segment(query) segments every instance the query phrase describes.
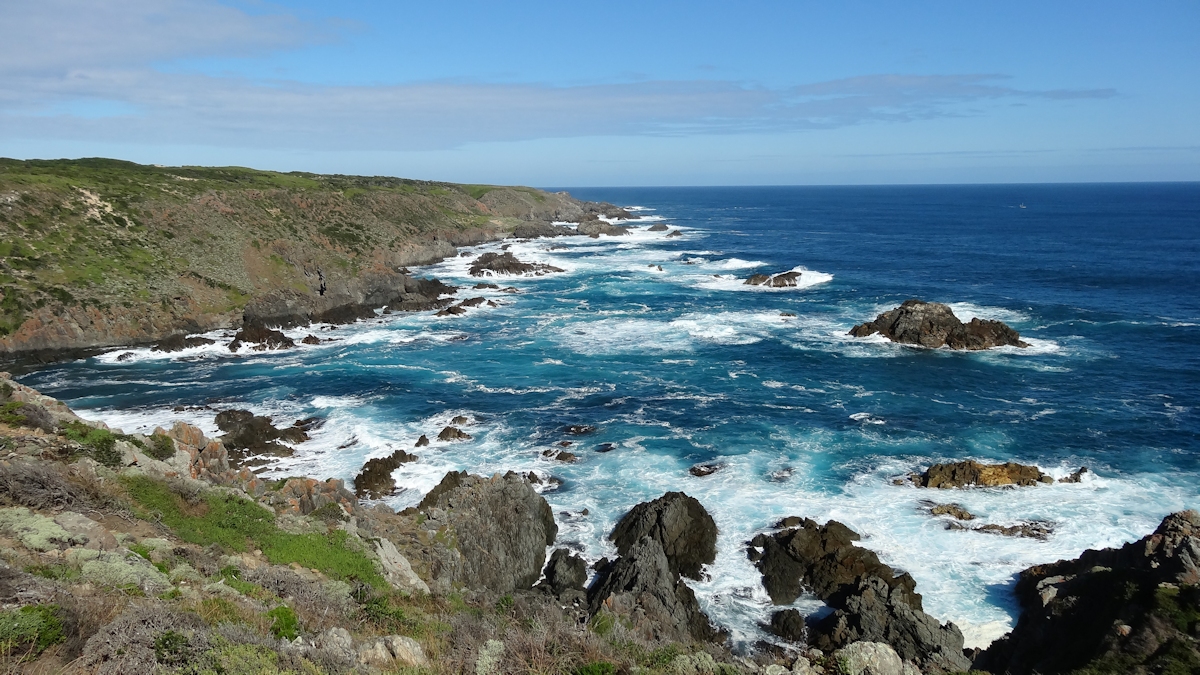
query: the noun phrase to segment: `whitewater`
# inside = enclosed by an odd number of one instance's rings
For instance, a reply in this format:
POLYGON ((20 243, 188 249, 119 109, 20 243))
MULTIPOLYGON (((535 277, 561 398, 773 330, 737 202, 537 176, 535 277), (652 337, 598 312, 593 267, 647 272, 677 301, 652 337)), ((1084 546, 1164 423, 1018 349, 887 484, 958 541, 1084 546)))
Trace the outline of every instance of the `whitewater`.
MULTIPOLYGON (((616 552, 605 536, 630 506, 676 489, 698 498, 717 521, 719 554, 704 581, 691 583, 705 611, 739 646, 770 638, 761 627, 774 610, 745 551, 747 541, 786 515, 842 521, 888 564, 913 574, 928 614, 961 627, 969 647, 983 647, 1015 624, 1014 575, 1023 568, 1138 539, 1170 512, 1200 506, 1200 236, 1197 186, 1049 186, 571 190, 576 197, 639 205, 629 235, 494 242, 413 272, 460 287, 455 299, 488 298, 462 316, 388 312, 350 326, 314 326, 284 331, 298 341, 309 333, 331 341, 278 352, 228 351, 229 331, 208 334, 220 343, 169 354, 131 347, 23 375, 20 381, 64 400, 82 415, 133 433, 185 420, 214 435, 216 411, 242 407, 284 423, 316 415, 326 421, 293 455, 270 463, 263 475, 353 479, 365 460, 405 449, 421 457, 394 473, 400 491, 383 501, 397 509, 414 504, 450 470, 535 472, 560 528, 558 542, 593 561, 616 552), (960 319, 999 318, 1018 330, 1031 347, 963 353, 898 346, 881 337, 853 338, 848 330, 911 297, 948 303, 960 319), (966 459, 1031 462, 1058 479, 1086 465, 1083 482, 1016 489, 924 490, 901 479, 935 462, 966 459), (946 518, 929 515, 929 502, 961 504, 985 523, 1047 522, 1054 531, 1044 540, 947 529, 946 518), (540 277, 471 277, 467 269, 475 256, 504 248, 522 261, 550 264, 565 271, 540 277), (459 415, 473 439, 412 450, 419 435, 433 437, 459 415), (746 286, 746 276, 799 271, 796 287, 746 286), (695 477, 687 469, 699 463, 721 465, 711 476, 695 477), (593 425, 595 432, 573 437, 567 425, 593 425), (558 461, 548 450, 575 453, 575 462, 558 461)), ((820 602, 802 596, 795 605, 806 612, 820 611, 820 602)))

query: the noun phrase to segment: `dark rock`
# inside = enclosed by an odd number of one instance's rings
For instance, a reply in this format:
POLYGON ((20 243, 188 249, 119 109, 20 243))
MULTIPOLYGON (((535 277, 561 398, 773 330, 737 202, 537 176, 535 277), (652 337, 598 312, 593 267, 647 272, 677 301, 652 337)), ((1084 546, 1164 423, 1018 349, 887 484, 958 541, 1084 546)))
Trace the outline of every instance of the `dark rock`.
POLYGON ((454 417, 450 422, 451 425, 465 425, 469 423, 469 419, 465 416, 460 415, 454 417))
POLYGON ((974 486, 991 487, 1011 485, 1018 486, 1030 486, 1053 481, 1035 466, 1022 465, 1012 462, 988 465, 972 461, 967 461, 934 465, 921 474, 913 476, 913 481, 918 487, 937 488, 950 488, 974 486))
POLYGON ((1010 536, 1046 540, 1053 531, 1053 524, 1042 521, 1031 521, 1009 526, 994 524, 985 524, 971 529, 975 531, 1006 536, 1010 536))
POLYGON ((131 361, 136 355, 132 352, 123 352, 117 356, 116 360, 119 362, 124 362, 131 361))
POLYGON ((1059 483, 1080 483, 1084 474, 1088 473, 1089 469, 1085 466, 1079 469, 1068 476, 1058 480, 1059 483))
POLYGON ((448 442, 467 440, 471 440, 472 437, 468 434, 453 426, 447 426, 439 433, 438 438, 439 441, 448 442))
POLYGON ((701 464, 695 465, 689 468, 689 473, 694 476, 699 477, 703 477, 711 475, 723 469, 725 465, 718 463, 712 464, 701 464))
POLYGON ((644 536, 628 547, 616 561, 601 568, 587 594, 589 610, 593 615, 603 609, 620 617, 649 640, 697 641, 712 640, 721 637, 701 610, 693 592, 673 570, 667 555, 658 541, 650 536, 644 536))
POLYGON ((576 228, 576 233, 596 237, 600 235, 615 236, 627 235, 630 230, 626 227, 612 224, 598 219, 591 220, 584 220, 579 223, 576 228))
POLYGON ((602 443, 597 447, 595 451, 599 453, 606 453, 616 449, 617 448, 616 444, 612 443, 602 443))
POLYGON ((882 313, 873 321, 855 326, 849 334, 858 337, 864 337, 878 332, 894 342, 917 345, 932 348, 946 346, 952 349, 979 350, 1000 346, 1028 347, 1027 343, 1020 340, 1019 333, 1000 321, 973 319, 967 325, 961 322, 947 305, 939 303, 928 303, 911 298, 895 309, 882 313))
POLYGON ((501 254, 493 252, 489 252, 481 255, 474 261, 469 269, 469 273, 473 276, 483 276, 488 274, 499 275, 525 275, 530 274, 538 276, 553 272, 561 272, 565 270, 546 264, 521 262, 511 253, 506 252, 501 254))
POLYGON ((190 348, 214 344, 214 340, 201 337, 187 337, 186 334, 179 333, 166 338, 157 343, 152 349, 152 351, 167 352, 175 352, 190 348))
POLYGON ((551 508, 522 475, 511 472, 489 478, 469 475, 465 472, 449 472, 414 510, 426 516, 420 525, 448 545, 430 547, 428 554, 432 557, 429 566, 434 578, 444 587, 461 587, 498 594, 531 588, 541 575, 546 559, 546 548, 553 544, 558 529, 551 508))
POLYGON ((487 302, 486 298, 482 297, 475 297, 460 302, 458 306, 465 307, 473 307, 485 304, 487 302))
POLYGON ((313 345, 318 345, 322 341, 314 335, 310 334, 301 340, 302 344, 313 345))
POLYGON ((564 226, 547 223, 530 223, 518 225, 513 231, 513 236, 522 239, 532 239, 546 237, 571 236, 577 233, 571 229, 564 226))
POLYGON ((582 557, 573 554, 567 549, 561 548, 554 551, 544 570, 544 579, 538 586, 546 589, 556 596, 562 595, 566 591, 584 591, 588 575, 586 562, 582 557))
POLYGON ((797 609, 786 609, 775 612, 772 616, 768 629, 773 634, 791 642, 806 643, 807 639, 807 632, 804 618, 797 609))
POLYGON ((800 272, 790 271, 772 275, 756 274, 748 278, 743 285, 756 285, 772 287, 796 287, 797 281, 801 276, 800 272))
POLYGON ((564 433, 571 435, 583 435, 595 432, 598 429, 592 425, 570 425, 564 428, 564 433))
POLYGON ((573 442, 564 440, 557 443, 557 445, 564 448, 569 447, 573 445, 573 442))
POLYGON ((668 225, 661 223, 657 223, 648 227, 648 231, 655 232, 662 232, 668 230, 668 225))
MULTIPOLYGON (((889 643, 904 659, 917 663, 925 672, 966 671, 970 664, 962 651, 963 638, 960 631, 951 623, 943 625, 923 612, 920 594, 915 593, 915 581, 906 573, 897 574, 893 569, 881 563, 874 552, 853 545, 860 537, 840 522, 830 521, 823 526, 804 518, 796 526, 771 534, 760 534, 752 540, 748 555, 762 573, 764 586, 775 604, 791 604, 806 588, 835 611, 809 628, 813 643, 822 650, 832 651, 859 640, 889 643)), ((786 518, 780 525, 796 522, 786 518)))
POLYGON ((460 304, 447 307, 436 312, 434 316, 452 316, 467 314, 467 309, 460 304))
POLYGON ((294 421, 292 426, 300 429, 306 433, 323 427, 327 419, 318 417, 310 417, 294 421))
POLYGON ((268 328, 261 325, 251 325, 244 328, 234 335, 234 339, 229 346, 230 352, 236 352, 243 343, 252 343, 254 351, 277 350, 296 347, 294 341, 279 331, 268 328))
POLYGON ((672 573, 700 580, 702 565, 713 563, 716 555, 717 528, 714 520, 697 500, 681 492, 669 492, 654 501, 639 503, 619 521, 609 537, 616 545, 619 554, 623 556, 642 538, 649 537, 658 543, 666 556, 672 573))
POLYGON ((976 517, 959 504, 935 504, 930 509, 931 515, 949 515, 958 520, 962 520, 967 521, 975 519, 976 517))
POLYGON ((417 461, 419 457, 407 453, 402 450, 397 450, 387 457, 369 459, 354 480, 356 495, 361 498, 379 499, 395 492, 396 486, 392 473, 404 463, 417 461))
POLYGON ((512 294, 516 294, 520 293, 520 290, 514 287, 506 287, 501 289, 501 292, 506 293, 512 294))
POLYGON ((1019 574, 1015 592, 1023 610, 1014 631, 994 643, 975 660, 974 668, 1015 675, 1070 672, 1091 666, 1094 672, 1151 673, 1191 673, 1200 665, 1200 653, 1194 639, 1200 603, 1200 513, 1186 511, 1167 516, 1153 534, 1117 549, 1087 550, 1076 559, 1031 567, 1019 574))
POLYGON ((682 236, 682 232, 679 230, 674 230, 665 236, 669 238, 674 237, 678 237, 682 236))
POLYGON ((215 420, 219 429, 226 433, 219 439, 231 453, 231 459, 240 460, 252 455, 290 456, 294 450, 278 442, 280 439, 296 444, 310 439, 303 428, 293 427, 282 429, 275 428, 270 417, 256 416, 248 410, 226 410, 218 413, 215 420))
POLYGON ((475 290, 490 289, 497 289, 501 288, 497 285, 492 283, 483 282, 477 284, 473 287, 475 290))
POLYGON ((422 434, 415 443, 415 447, 423 447, 429 445, 429 440, 426 435, 422 434))

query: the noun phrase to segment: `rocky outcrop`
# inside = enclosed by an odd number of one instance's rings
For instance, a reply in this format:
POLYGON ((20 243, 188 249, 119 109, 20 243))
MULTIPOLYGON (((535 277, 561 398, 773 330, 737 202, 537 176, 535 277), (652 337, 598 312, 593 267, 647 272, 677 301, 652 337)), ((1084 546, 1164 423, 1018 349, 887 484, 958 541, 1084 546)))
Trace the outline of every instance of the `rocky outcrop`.
POLYGON ((395 480, 392 476, 393 472, 403 464, 417 461, 418 457, 401 450, 397 450, 386 457, 368 459, 354 480, 355 492, 359 498, 379 499, 395 492, 396 488, 395 480))
POLYGON ((935 516, 940 515, 948 515, 957 520, 962 520, 966 521, 973 520, 977 517, 959 504, 932 504, 930 507, 930 513, 935 516))
POLYGON ((647 228, 647 231, 656 232, 664 232, 669 229, 667 225, 662 223, 657 223, 647 228))
POLYGON ((1186 511, 1166 516, 1154 533, 1118 549, 1087 550, 1076 559, 1028 568, 1019 574, 1015 592, 1023 610, 1014 631, 994 643, 976 659, 975 668, 1014 675, 1066 673, 1091 666, 1091 672, 1137 673, 1192 672, 1200 665, 1200 650, 1195 643, 1200 627, 1200 515, 1196 511, 1186 511))
POLYGON ((507 252, 501 253, 489 252, 481 255, 470 266, 469 273, 474 276, 515 275, 523 276, 527 275, 542 276, 549 273, 560 272, 565 270, 543 263, 526 263, 519 260, 511 253, 507 252))
POLYGON ((609 537, 617 547, 619 555, 624 556, 646 536, 658 543, 666 558, 671 572, 694 579, 701 579, 703 565, 713 563, 716 553, 717 527, 714 520, 697 500, 681 492, 669 492, 656 500, 638 504, 618 522, 609 537))
POLYGON ((165 352, 177 352, 185 349, 214 344, 214 340, 201 337, 189 337, 185 334, 179 333, 168 337, 158 342, 152 349, 152 351, 165 352))
POLYGON ((513 237, 524 239, 531 239, 547 237, 571 236, 577 234, 573 229, 564 226, 547 223, 529 223, 516 226, 512 233, 513 237))
POLYGON ((415 507, 404 512, 409 515, 423 515, 420 525, 429 541, 445 542, 425 548, 431 588, 447 591, 454 588, 465 588, 502 595, 517 590, 531 588, 541 575, 546 558, 546 547, 552 544, 558 531, 550 507, 523 476, 512 472, 487 478, 461 473, 451 472, 415 507))
POLYGON ((228 450, 239 451, 233 459, 241 459, 253 455, 291 456, 293 449, 279 442, 300 443, 309 440, 309 436, 303 427, 276 428, 270 417, 256 416, 248 410, 228 410, 217 413, 216 420, 217 427, 226 433, 219 438, 228 450))
POLYGON ((1029 347, 1020 338, 1019 333, 1000 321, 974 318, 966 325, 956 317, 947 305, 939 303, 929 303, 911 298, 898 307, 877 316, 875 320, 855 326, 849 334, 856 337, 866 337, 877 332, 895 342, 933 348, 945 347, 958 350, 979 350, 1002 346, 1029 347))
POLYGON ((811 591, 835 611, 810 627, 810 642, 822 650, 831 651, 862 640, 888 643, 905 660, 918 664, 926 672, 951 672, 968 669, 970 662, 962 652, 963 636, 951 622, 943 625, 923 612, 920 594, 915 593, 915 581, 906 573, 899 574, 879 561, 874 553, 853 544, 860 536, 836 520, 820 525, 810 519, 788 518, 779 524, 785 528, 772 534, 760 534, 751 541, 748 555, 762 573, 764 586, 775 604, 791 604, 803 590, 811 591))
POLYGON ((912 474, 911 479, 918 487, 935 488, 989 487, 1010 486, 1032 486, 1042 483, 1054 483, 1053 478, 1042 472, 1036 466, 1024 465, 1012 462, 1001 464, 982 464, 973 460, 961 462, 934 464, 921 474, 912 474))
POLYGON ((630 232, 627 227, 616 225, 597 218, 579 222, 576 228, 577 234, 587 235, 593 237, 599 237, 600 235, 613 236, 619 236, 626 235, 630 232))
POLYGON ((254 351, 261 351, 287 349, 295 347, 294 341, 279 331, 268 328, 261 325, 248 325, 237 333, 228 347, 231 352, 236 352, 246 343, 251 344, 254 351))
POLYGON ((668 558, 658 540, 650 536, 644 536, 629 547, 623 555, 615 561, 602 566, 587 594, 589 610, 593 615, 603 610, 619 617, 648 639, 668 639, 684 641, 706 641, 716 639, 720 634, 711 624, 700 608, 694 593, 673 570, 668 558))
POLYGON ((743 284, 771 287, 797 287, 797 282, 802 276, 800 272, 794 271, 788 271, 771 275, 759 274, 755 274, 749 277, 743 284))
POLYGON ((438 311, 434 316, 442 316, 461 315, 467 313, 468 308, 481 306, 498 307, 497 303, 482 297, 476 297, 467 299, 438 311))
POLYGON ((470 440, 473 439, 469 434, 453 426, 445 426, 438 435, 438 440, 442 442, 450 442, 470 440))
POLYGON ((544 570, 544 580, 537 585, 558 597, 562 598, 569 594, 583 594, 588 575, 586 560, 563 547, 554 551, 544 570))
POLYGON ((394 311, 421 311, 435 309, 448 305, 451 301, 441 296, 454 294, 457 289, 435 279, 415 278, 382 267, 365 271, 356 277, 334 282, 322 291, 303 293, 293 289, 280 289, 253 300, 244 308, 243 323, 249 327, 289 328, 317 323, 343 324, 376 317, 376 311, 384 307, 394 311))

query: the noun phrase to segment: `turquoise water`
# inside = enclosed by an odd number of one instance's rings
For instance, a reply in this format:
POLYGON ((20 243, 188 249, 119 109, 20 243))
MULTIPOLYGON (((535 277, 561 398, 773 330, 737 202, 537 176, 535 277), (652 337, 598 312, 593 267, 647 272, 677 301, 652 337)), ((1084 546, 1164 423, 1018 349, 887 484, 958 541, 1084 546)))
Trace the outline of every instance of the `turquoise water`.
POLYGON ((522 292, 475 291, 463 257, 416 271, 461 286, 458 298, 484 296, 500 304, 461 316, 396 315, 316 333, 339 341, 278 353, 230 355, 222 346, 166 356, 138 348, 126 363, 109 354, 36 372, 21 379, 118 428, 146 431, 180 418, 215 433, 212 410, 173 411, 174 406, 246 407, 284 421, 320 414, 328 423, 270 474, 352 478, 365 459, 412 447, 419 434, 434 435, 456 415, 470 417, 471 442, 432 445, 395 474, 403 490, 387 502, 399 508, 413 503, 448 470, 531 471, 563 480, 543 493, 559 515, 560 541, 593 559, 613 553, 603 537, 629 506, 674 489, 700 498, 721 527, 719 558, 695 589, 709 614, 739 641, 755 640, 771 609, 742 543, 783 515, 836 518, 856 529, 885 562, 913 573, 931 615, 957 622, 973 645, 984 645, 1013 624, 1012 575, 1022 568, 1141 537, 1172 510, 1200 506, 1200 185, 1159 185, 833 188, 576 189, 575 196, 643 207, 630 237, 570 238, 513 243, 510 248, 521 260, 547 262, 567 271, 545 277, 495 279, 522 292), (961 318, 1001 318, 1032 345, 970 354, 915 349, 846 335, 849 328, 911 297, 947 302, 961 318), (933 494, 891 481, 935 461, 965 459, 1032 462, 1058 477, 1086 464, 1094 471, 1082 484, 933 494), (1046 542, 948 530, 921 506, 929 498, 962 503, 987 522, 1051 521, 1056 531, 1046 542), (766 289, 741 285, 742 277, 794 269, 805 269, 799 288, 766 289), (568 465, 542 455, 565 439, 580 461, 568 465), (687 468, 700 462, 724 464, 713 476, 693 478, 687 468), (572 438, 562 432, 566 424, 595 424, 594 434, 572 438), (684 232, 677 239, 644 230, 658 221, 684 232))

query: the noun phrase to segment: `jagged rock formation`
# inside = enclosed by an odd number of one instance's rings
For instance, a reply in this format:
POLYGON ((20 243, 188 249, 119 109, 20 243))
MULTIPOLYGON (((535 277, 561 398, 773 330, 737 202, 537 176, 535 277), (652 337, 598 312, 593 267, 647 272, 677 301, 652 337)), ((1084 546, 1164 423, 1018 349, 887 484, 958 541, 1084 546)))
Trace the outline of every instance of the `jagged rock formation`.
MULTIPOLYGON (((436 309, 447 305, 452 301, 441 296, 454 294, 458 290, 435 279, 416 278, 391 270, 381 268, 366 271, 355 278, 334 281, 321 293, 303 293, 291 288, 272 291, 249 302, 243 311, 243 322, 248 327, 288 328, 308 325, 315 322, 332 323, 347 323, 375 317, 375 310, 385 307, 393 311, 420 311, 436 309)), ((262 341, 239 338, 244 341, 262 341)))
POLYGON ((963 655, 963 635, 953 623, 942 624, 923 612, 920 594, 915 593, 915 581, 906 573, 899 574, 879 561, 874 552, 852 545, 861 537, 836 520, 820 525, 810 519, 789 518, 779 523, 784 529, 772 534, 760 534, 751 541, 748 555, 762 573, 764 586, 775 604, 791 604, 803 590, 811 591, 835 611, 810 627, 810 642, 822 650, 831 651, 859 641, 887 642, 903 659, 918 664, 925 672, 952 672, 967 669, 971 662, 963 655))
POLYGON ((547 264, 539 263, 526 263, 519 260, 510 252, 499 253, 489 252, 481 255, 473 262, 469 269, 469 273, 473 276, 514 275, 527 275, 540 276, 554 272, 563 272, 564 270, 547 264))
POLYGON ((278 441, 283 441, 295 444, 310 440, 304 425, 276 429, 270 417, 256 416, 248 410, 227 410, 216 414, 216 423, 219 429, 226 432, 219 440, 231 451, 242 451, 234 455, 235 460, 255 455, 290 456, 294 450, 278 441))
POLYGON ((571 553, 569 549, 561 548, 554 551, 544 570, 544 579, 538 586, 545 589, 561 599, 565 599, 569 595, 583 595, 588 575, 586 561, 581 557, 571 553))
POLYGON ((373 499, 379 499, 396 491, 396 485, 392 473, 403 464, 417 461, 418 457, 401 450, 397 450, 390 455, 380 458, 373 458, 366 461, 360 472, 354 479, 355 493, 360 498, 367 497, 373 499))
POLYGON ((201 337, 189 337, 182 333, 179 333, 168 337, 158 342, 152 349, 152 351, 167 352, 167 353, 181 351, 185 349, 214 344, 214 340, 201 337))
POLYGON ((931 466, 921 474, 912 474, 911 479, 918 487, 935 488, 946 488, 1014 486, 1032 486, 1042 483, 1054 483, 1053 478, 1042 472, 1036 466, 1026 465, 1010 462, 1003 464, 982 464, 973 460, 959 462, 938 464, 931 466))
POLYGON ((251 343, 253 350, 258 351, 288 349, 295 347, 294 341, 279 331, 268 328, 260 324, 251 324, 236 333, 234 339, 228 346, 231 352, 237 352, 244 343, 251 343))
POLYGON ((612 236, 621 236, 629 233, 629 228, 622 226, 613 224, 596 218, 579 222, 576 229, 577 233, 597 238, 601 235, 612 236))
POLYGON ((697 500, 681 492, 669 492, 656 500, 638 504, 617 523, 609 538, 616 544, 619 554, 624 556, 644 537, 650 537, 658 543, 667 559, 671 572, 694 579, 700 579, 702 566, 714 562, 716 554, 717 527, 714 520, 697 500))
POLYGON ((878 332, 894 342, 936 348, 944 346, 958 350, 980 350, 1000 346, 1028 347, 1027 343, 1020 340, 1019 333, 1000 321, 973 318, 969 323, 963 324, 946 304, 930 303, 911 298, 898 307, 877 316, 875 320, 855 326, 849 334, 856 337, 865 337, 878 332))
POLYGON ((761 274, 756 274, 752 275, 743 282, 743 285, 754 285, 772 287, 793 287, 797 286, 797 280, 802 277, 801 272, 791 271, 771 275, 761 274))
POLYGON ((1087 550, 1076 559, 1027 568, 1019 575, 1016 592, 1023 611, 1013 632, 995 642, 976 659, 975 667, 989 672, 1016 675, 1065 673, 1090 667, 1091 671, 1134 674, 1195 672, 1200 666, 1200 651, 1195 640, 1200 633, 1200 514, 1193 510, 1167 516, 1153 534, 1117 549, 1087 550))
POLYGON ((424 516, 420 526, 430 538, 446 542, 446 546, 428 546, 426 552, 431 577, 430 588, 468 588, 498 594, 531 588, 540 576, 546 559, 546 547, 553 544, 558 530, 548 503, 533 489, 526 478, 513 472, 488 478, 451 472, 417 505, 405 513, 424 516))

